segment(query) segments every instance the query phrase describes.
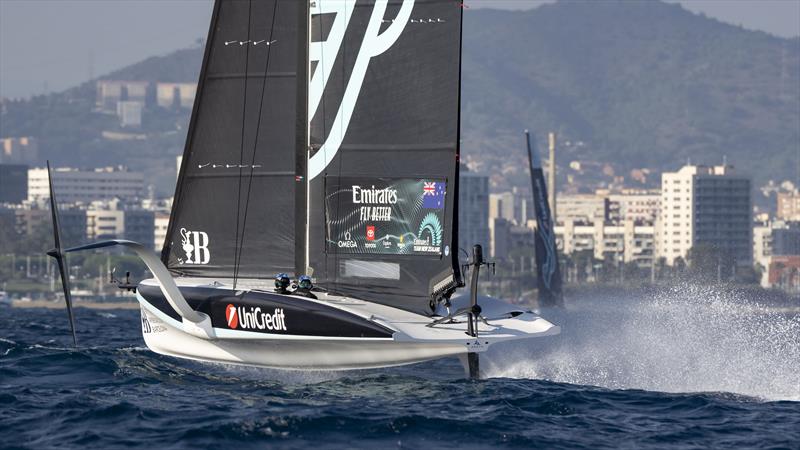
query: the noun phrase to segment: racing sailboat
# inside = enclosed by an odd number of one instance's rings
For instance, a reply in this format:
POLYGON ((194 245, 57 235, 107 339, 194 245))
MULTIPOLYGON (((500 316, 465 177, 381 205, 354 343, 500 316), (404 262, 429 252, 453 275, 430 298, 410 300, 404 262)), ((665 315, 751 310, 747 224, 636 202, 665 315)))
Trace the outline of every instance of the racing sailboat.
MULTIPOLYGON (((217 0, 214 8, 167 235, 160 257, 138 243, 121 240, 104 241, 69 249, 61 249, 54 191, 51 196, 57 247, 48 253, 62 265, 64 253, 120 245, 133 249, 151 271, 153 278, 120 286, 134 291, 141 306, 142 331, 147 346, 157 353, 198 360, 278 368, 334 370, 394 366, 449 356, 461 356, 473 377, 479 374, 478 355, 495 343, 558 334, 559 328, 527 309, 477 294, 479 271, 486 266, 480 246, 474 247, 470 263, 460 267, 457 250, 462 4, 454 0, 321 0, 309 1, 261 0, 217 0), (466 276, 471 276, 469 292, 456 295, 466 276)), ((70 306, 68 274, 61 270, 66 299, 70 306)))

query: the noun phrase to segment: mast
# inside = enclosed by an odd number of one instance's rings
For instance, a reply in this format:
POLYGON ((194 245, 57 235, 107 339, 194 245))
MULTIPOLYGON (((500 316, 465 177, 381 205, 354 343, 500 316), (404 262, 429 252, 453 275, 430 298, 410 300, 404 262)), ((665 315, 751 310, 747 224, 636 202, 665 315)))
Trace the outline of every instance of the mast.
POLYGON ((308 162, 310 155, 310 125, 308 117, 308 91, 310 76, 310 62, 309 53, 311 30, 311 10, 309 1, 302 1, 298 11, 298 39, 297 78, 298 82, 297 91, 297 115, 296 168, 295 179, 297 187, 295 194, 295 214, 296 224, 295 257, 295 275, 298 276, 309 273, 309 231, 311 198, 310 181, 308 174, 308 162))

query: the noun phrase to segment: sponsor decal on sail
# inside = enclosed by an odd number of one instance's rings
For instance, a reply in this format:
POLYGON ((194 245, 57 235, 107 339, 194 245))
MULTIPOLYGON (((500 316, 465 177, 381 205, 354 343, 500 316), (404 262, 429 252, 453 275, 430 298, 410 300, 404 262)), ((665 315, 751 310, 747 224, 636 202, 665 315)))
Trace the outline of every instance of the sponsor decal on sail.
MULTIPOLYGON (((384 53, 396 42, 410 20, 415 0, 404 0, 397 15, 388 27, 383 27, 388 0, 376 0, 353 68, 333 123, 329 126, 330 132, 322 147, 308 160, 308 175, 310 180, 319 175, 331 161, 338 151, 343 141, 351 120, 362 86, 371 59, 384 53)), ((310 42, 309 51, 310 62, 318 64, 318 69, 314 71, 309 84, 308 109, 308 120, 311 121, 319 107, 334 64, 321 64, 323 57, 329 61, 335 60, 338 54, 355 7, 355 1, 327 1, 322 0, 311 3, 312 24, 321 15, 336 14, 325 41, 310 42)))
POLYGON ((182 240, 181 245, 186 257, 185 259, 179 258, 180 264, 195 264, 204 265, 210 262, 211 254, 208 248, 209 242, 209 237, 207 233, 202 231, 190 231, 185 228, 181 228, 180 233, 182 240))
POLYGON ((284 312, 282 308, 276 308, 271 312, 266 311, 259 307, 246 306, 242 307, 238 307, 232 304, 228 304, 225 311, 227 325, 231 329, 270 331, 288 331, 286 325, 284 312))

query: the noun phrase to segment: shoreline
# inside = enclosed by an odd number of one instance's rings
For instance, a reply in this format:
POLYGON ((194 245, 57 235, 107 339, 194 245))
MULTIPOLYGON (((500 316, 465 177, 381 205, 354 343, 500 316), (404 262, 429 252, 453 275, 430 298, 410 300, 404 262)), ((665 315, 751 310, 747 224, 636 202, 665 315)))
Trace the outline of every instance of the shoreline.
MULTIPOLYGON (((99 310, 112 310, 116 309, 131 310, 139 309, 139 304, 137 301, 121 302, 91 302, 77 301, 72 303, 74 308, 83 308, 99 310)), ((29 309, 33 308, 56 309, 65 309, 64 302, 43 300, 13 300, 11 307, 16 308, 29 309)))

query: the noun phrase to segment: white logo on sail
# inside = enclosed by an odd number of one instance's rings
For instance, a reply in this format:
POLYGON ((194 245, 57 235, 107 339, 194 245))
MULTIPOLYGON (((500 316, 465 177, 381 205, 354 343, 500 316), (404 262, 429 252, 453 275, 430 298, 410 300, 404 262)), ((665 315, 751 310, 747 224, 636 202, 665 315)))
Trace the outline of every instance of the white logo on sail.
POLYGON ((209 240, 207 232, 197 231, 188 231, 184 228, 180 228, 180 233, 182 240, 182 248, 186 255, 186 260, 181 262, 187 264, 207 264, 210 260, 210 252, 208 248, 209 240))
MULTIPOLYGON (((409 21, 415 0, 404 0, 396 18, 384 32, 379 34, 383 22, 388 0, 376 0, 362 43, 334 121, 329 127, 330 131, 326 140, 317 152, 308 161, 308 175, 310 180, 319 175, 330 162, 338 151, 348 128, 370 59, 383 53, 394 44, 409 21)), ((327 82, 340 48, 355 5, 354 0, 319 0, 311 4, 312 19, 315 15, 336 13, 336 17, 325 41, 311 42, 309 48, 309 58, 311 62, 317 62, 317 67, 310 81, 309 90, 308 117, 310 122, 318 108, 327 82)))

